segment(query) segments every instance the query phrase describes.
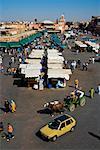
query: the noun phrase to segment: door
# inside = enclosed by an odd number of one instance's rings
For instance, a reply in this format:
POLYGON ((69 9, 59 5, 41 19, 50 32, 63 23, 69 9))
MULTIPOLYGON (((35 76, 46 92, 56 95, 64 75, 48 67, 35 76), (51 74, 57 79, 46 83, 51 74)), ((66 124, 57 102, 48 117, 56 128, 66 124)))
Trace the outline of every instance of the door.
POLYGON ((70 118, 70 120, 67 120, 66 123, 66 132, 70 131, 73 126, 73 122, 70 118))
POLYGON ((66 129, 65 122, 63 122, 60 126, 58 130, 58 136, 60 136, 66 133, 66 129))

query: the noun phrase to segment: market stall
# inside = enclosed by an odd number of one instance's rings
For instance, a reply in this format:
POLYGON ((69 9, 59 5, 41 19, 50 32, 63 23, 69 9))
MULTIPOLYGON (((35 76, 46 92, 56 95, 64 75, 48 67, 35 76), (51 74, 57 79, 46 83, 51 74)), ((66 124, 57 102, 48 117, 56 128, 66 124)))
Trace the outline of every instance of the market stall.
POLYGON ((70 78, 70 74, 72 74, 71 70, 69 69, 48 69, 48 88, 53 88, 51 87, 58 88, 62 88, 66 87, 67 83, 67 82, 70 78))
POLYGON ((75 49, 81 51, 79 52, 83 52, 86 51, 87 47, 87 45, 86 44, 82 44, 84 43, 80 41, 75 41, 75 49))

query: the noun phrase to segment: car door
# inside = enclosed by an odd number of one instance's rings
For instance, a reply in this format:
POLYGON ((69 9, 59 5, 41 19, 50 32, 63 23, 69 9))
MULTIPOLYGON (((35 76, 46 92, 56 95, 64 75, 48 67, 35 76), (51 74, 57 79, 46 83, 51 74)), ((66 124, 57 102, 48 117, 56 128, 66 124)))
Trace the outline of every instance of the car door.
POLYGON ((73 121, 70 119, 71 120, 67 120, 66 123, 66 132, 70 131, 73 125, 73 121))
POLYGON ((60 124, 58 131, 58 136, 60 136, 66 133, 66 125, 64 121, 62 124, 61 122, 61 126, 60 124))

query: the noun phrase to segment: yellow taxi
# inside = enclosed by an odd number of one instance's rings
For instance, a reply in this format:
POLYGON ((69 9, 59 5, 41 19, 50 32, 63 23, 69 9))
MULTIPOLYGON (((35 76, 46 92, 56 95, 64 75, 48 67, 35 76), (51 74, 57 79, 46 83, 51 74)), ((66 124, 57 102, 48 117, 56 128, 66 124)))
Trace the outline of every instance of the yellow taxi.
POLYGON ((47 138, 47 139, 52 141, 56 141, 57 137, 58 137, 68 132, 69 131, 74 131, 74 129, 76 125, 76 120, 74 118, 67 114, 63 114, 65 115, 62 115, 56 118, 51 122, 50 122, 46 125, 40 129, 40 132, 41 136, 47 138))

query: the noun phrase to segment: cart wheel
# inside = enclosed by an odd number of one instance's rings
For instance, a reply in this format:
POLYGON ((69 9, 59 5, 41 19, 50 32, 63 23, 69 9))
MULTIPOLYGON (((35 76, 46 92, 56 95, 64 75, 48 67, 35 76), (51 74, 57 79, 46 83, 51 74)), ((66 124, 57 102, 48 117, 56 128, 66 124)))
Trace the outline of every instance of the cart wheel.
POLYGON ((80 105, 81 107, 85 105, 86 103, 86 101, 84 97, 80 100, 80 105))
POLYGON ((57 140, 57 136, 54 136, 52 139, 52 141, 56 141, 57 140))
POLYGON ((72 104, 69 106, 69 109, 72 113, 75 109, 75 106, 76 105, 72 104))
POLYGON ((72 127, 70 131, 73 132, 75 128, 76 127, 72 127))

